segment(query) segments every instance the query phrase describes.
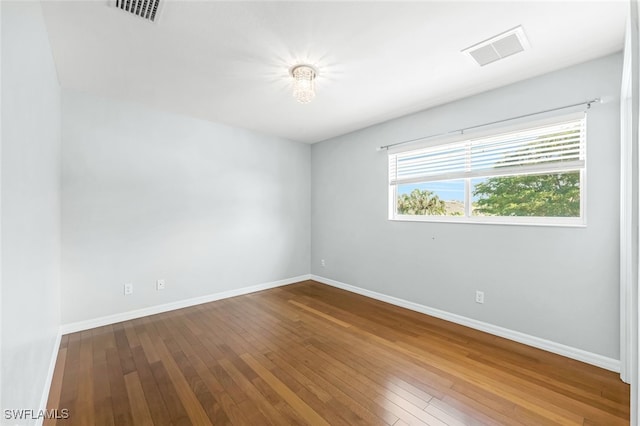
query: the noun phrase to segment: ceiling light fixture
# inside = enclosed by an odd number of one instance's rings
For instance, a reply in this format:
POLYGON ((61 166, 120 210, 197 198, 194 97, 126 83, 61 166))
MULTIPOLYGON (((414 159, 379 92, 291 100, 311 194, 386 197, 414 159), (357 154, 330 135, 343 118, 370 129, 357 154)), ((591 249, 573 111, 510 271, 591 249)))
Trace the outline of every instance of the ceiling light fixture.
POLYGON ((293 78, 293 95, 297 101, 303 104, 309 103, 315 96, 315 79, 317 75, 317 72, 315 68, 309 65, 303 64, 294 66, 290 69, 290 73, 293 78))

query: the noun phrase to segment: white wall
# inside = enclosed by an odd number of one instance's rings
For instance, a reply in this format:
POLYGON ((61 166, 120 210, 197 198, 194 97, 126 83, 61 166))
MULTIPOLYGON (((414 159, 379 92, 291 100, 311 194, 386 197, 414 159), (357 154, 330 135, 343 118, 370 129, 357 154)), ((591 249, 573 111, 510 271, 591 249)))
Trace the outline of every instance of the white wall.
POLYGON ((619 98, 622 58, 617 54, 471 97, 316 144, 312 148, 312 274, 414 302, 619 360, 619 98), (587 227, 582 228, 400 222, 388 221, 387 153, 375 151, 378 146, 588 100, 603 96, 609 102, 594 106, 588 117, 588 166, 587 227), (481 306, 473 301, 476 288, 485 292, 485 303, 481 306), (326 259, 326 267, 321 267, 320 259, 326 259))
POLYGON ((63 199, 62 322, 66 324, 308 274, 310 250, 310 149, 307 145, 195 119, 157 111, 123 102, 98 98, 74 92, 63 91, 63 199), (134 294, 123 296, 125 282, 134 283, 134 294), (156 279, 166 279, 165 291, 155 291, 156 279))
POLYGON ((60 91, 39 2, 12 3, 2 1, 2 104, 1 219, 2 345, 2 409, 39 409, 56 341, 60 319, 59 286, 60 240, 60 91))

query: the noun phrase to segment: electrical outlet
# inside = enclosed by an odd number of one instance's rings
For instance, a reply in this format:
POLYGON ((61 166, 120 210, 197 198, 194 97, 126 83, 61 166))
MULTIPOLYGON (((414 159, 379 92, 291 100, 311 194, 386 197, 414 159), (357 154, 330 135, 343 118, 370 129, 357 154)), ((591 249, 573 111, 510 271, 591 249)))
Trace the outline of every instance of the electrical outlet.
POLYGON ((321 259, 321 266, 324 268, 326 265, 325 259, 321 259))
POLYGON ((131 295, 133 292, 133 284, 131 283, 125 283, 124 286, 124 295, 131 295))
POLYGON ((476 291, 475 299, 476 303, 483 304, 484 302, 484 292, 482 291, 476 291))
POLYGON ((157 291, 164 290, 165 288, 165 280, 163 279, 158 279, 156 283, 156 289, 157 291))

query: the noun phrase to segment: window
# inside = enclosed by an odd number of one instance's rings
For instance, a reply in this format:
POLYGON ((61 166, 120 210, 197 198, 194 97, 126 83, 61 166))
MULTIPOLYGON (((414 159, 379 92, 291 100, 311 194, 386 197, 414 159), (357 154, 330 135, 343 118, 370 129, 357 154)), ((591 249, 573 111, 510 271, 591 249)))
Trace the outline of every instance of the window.
POLYGON ((586 146, 585 117, 583 113, 537 125, 484 136, 389 154, 390 220, 449 221, 491 223, 584 225, 584 209, 586 146))

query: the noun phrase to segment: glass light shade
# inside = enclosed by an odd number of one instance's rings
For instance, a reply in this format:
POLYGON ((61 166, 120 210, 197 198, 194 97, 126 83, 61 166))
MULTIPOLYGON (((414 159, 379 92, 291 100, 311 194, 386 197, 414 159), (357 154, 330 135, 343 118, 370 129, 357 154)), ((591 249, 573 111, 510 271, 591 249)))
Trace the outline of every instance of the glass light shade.
POLYGON ((293 68, 291 71, 294 81, 293 86, 293 95, 298 102, 305 104, 310 102, 315 96, 315 83, 316 71, 311 66, 305 65, 300 65, 293 68))

